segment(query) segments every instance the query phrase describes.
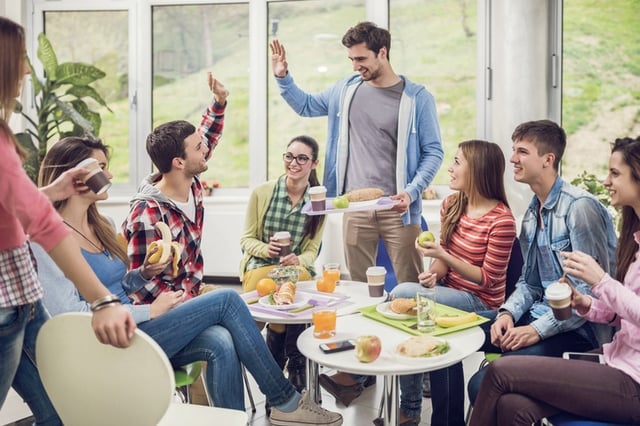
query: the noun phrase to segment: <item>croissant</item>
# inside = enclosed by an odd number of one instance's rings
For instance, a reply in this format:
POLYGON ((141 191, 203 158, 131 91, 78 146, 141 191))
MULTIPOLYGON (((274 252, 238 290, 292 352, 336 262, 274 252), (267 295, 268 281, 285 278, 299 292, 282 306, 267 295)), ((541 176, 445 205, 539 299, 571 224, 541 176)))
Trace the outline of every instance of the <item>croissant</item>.
POLYGON ((350 202, 357 202, 373 200, 377 199, 384 196, 384 190, 377 188, 363 188, 361 189, 353 190, 346 193, 345 195, 350 202))
POLYGON ((415 299, 409 298, 396 298, 391 302, 389 306, 392 311, 399 314, 411 314, 413 309, 417 306, 415 299))
POLYGON ((296 285, 291 281, 287 281, 281 285, 279 291, 274 294, 273 297, 277 305, 288 305, 294 303, 296 289, 296 285))

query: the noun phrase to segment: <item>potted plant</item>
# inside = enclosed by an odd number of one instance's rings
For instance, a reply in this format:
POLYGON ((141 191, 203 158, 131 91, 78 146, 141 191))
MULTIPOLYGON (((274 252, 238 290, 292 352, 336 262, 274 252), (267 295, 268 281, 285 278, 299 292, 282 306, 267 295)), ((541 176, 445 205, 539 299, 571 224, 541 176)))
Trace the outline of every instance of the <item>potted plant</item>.
POLYGON ((611 215, 615 226, 616 231, 619 231, 620 221, 620 215, 619 210, 610 204, 610 196, 608 190, 603 184, 601 180, 596 177, 594 173, 590 173, 585 170, 571 181, 571 184, 586 190, 593 195, 604 205, 611 215))
POLYGON ((38 77, 29 58, 27 60, 30 67, 36 117, 32 118, 24 110, 21 104, 17 101, 15 110, 27 119, 28 125, 25 131, 16 135, 19 142, 29 153, 29 157, 25 163, 25 168, 30 177, 36 182, 40 164, 46 153, 48 142, 54 138, 58 139, 68 136, 85 134, 94 137, 98 136, 102 121, 99 113, 91 110, 85 99, 89 98, 111 111, 102 97, 90 84, 104 77, 106 73, 94 66, 78 62, 67 62, 59 64, 57 57, 50 42, 44 33, 38 35, 37 56, 44 68, 44 76, 38 77))

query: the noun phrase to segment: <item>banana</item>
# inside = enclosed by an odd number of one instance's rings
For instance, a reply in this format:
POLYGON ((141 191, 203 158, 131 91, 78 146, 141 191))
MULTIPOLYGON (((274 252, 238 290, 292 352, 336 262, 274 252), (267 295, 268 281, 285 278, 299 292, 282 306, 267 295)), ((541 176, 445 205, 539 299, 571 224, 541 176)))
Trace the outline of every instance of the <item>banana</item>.
POLYGON ((475 312, 471 312, 464 315, 458 316, 439 316, 435 318, 435 321, 438 326, 445 328, 451 327, 471 322, 475 321, 478 317, 475 312))
POLYGON ((170 229, 166 223, 162 222, 157 222, 155 225, 156 230, 160 232, 162 239, 154 241, 149 245, 148 250, 152 250, 157 245, 158 249, 154 254, 149 257, 148 261, 150 264, 166 262, 173 253, 172 268, 172 274, 175 278, 178 275, 179 269, 178 265, 183 249, 182 245, 177 242, 172 242, 172 235, 170 229))

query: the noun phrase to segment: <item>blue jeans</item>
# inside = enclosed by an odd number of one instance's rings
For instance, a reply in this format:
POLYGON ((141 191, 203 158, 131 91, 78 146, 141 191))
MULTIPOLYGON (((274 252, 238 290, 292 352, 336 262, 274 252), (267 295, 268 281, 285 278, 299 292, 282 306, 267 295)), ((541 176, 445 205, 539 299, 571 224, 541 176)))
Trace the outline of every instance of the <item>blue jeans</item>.
POLYGON ((287 402, 295 395, 295 390, 285 377, 273 358, 245 303, 233 289, 221 289, 193 298, 155 319, 139 324, 139 328, 149 335, 159 344, 176 367, 197 361, 207 361, 206 380, 207 389, 215 405, 219 407, 244 410, 243 378, 241 372, 241 364, 245 365, 272 406, 278 406, 287 402))
POLYGON ((62 423, 46 393, 39 376, 36 365, 35 356, 35 345, 37 335, 42 325, 49 317, 41 301, 32 304, 15 307, 0 308, 0 405, 4 402, 10 384, 27 404, 35 417, 36 425, 61 425, 62 423))
MULTIPOLYGON (((450 398, 450 394, 464 394, 464 379, 462 362, 444 369, 430 372, 430 376, 432 400, 432 415, 431 422, 432 426, 447 426, 464 425, 464 399, 450 398)), ((462 291, 441 285, 436 285, 436 302, 470 312, 483 312, 489 309, 482 302, 479 298, 466 291, 462 291)), ((420 415, 422 398, 422 373, 401 377, 400 383, 401 391, 401 409, 407 416, 416 417, 420 415)), ((401 297, 412 298, 424 288, 421 284, 406 282, 397 285, 391 293, 391 298, 401 297)))
MULTIPOLYGON (((535 355, 557 357, 561 357, 563 353, 569 351, 586 352, 595 348, 595 346, 578 332, 579 328, 568 332, 560 333, 545 339, 531 346, 513 351, 502 353, 502 356, 520 355, 535 355)), ((468 385, 468 392, 471 406, 475 402, 482 380, 486 372, 486 367, 474 374, 470 379, 468 385)), ((501 353, 500 349, 490 343, 490 327, 491 321, 482 325, 485 332, 485 343, 480 350, 486 352, 501 353)), ((529 314, 525 314, 515 325, 519 326, 528 324, 534 320, 529 314)), ((589 323, 585 323, 581 327, 590 328, 589 323)), ((464 394, 458 396, 464 400, 464 394)))

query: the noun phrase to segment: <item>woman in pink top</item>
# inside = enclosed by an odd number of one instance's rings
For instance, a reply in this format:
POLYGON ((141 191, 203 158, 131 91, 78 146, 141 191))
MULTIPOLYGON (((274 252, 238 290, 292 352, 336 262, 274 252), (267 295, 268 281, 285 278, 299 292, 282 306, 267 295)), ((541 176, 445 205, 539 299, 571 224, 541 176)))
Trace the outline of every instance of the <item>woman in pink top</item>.
POLYGON ((78 245, 66 229, 47 196, 55 201, 89 189, 77 180, 88 172, 84 168, 70 171, 40 193, 21 167, 24 154, 7 124, 16 99, 19 95, 23 77, 29 72, 26 60, 24 31, 21 25, 0 16, 0 139, 0 236, 0 347, 0 407, 6 397, 9 387, 13 386, 28 404, 38 424, 56 425, 61 423, 44 390, 35 365, 35 340, 40 327, 48 316, 41 302, 43 291, 38 281, 31 252, 27 238, 40 244, 50 255, 67 276, 77 287, 85 299, 94 305, 93 327, 99 341, 120 347, 127 347, 136 325, 131 315, 100 282, 81 255, 78 245))
POLYGON ((640 187, 640 137, 615 140, 609 164, 609 173, 604 183, 609 191, 612 205, 622 208, 622 223, 617 251, 616 278, 609 277, 593 258, 581 252, 562 253, 564 270, 568 275, 583 280, 592 286, 593 298, 573 290, 572 306, 582 316, 591 321, 620 327, 611 342, 602 346, 605 365, 585 361, 533 356, 503 357, 491 363, 483 380, 471 419, 471 425, 527 425, 560 412, 566 412, 590 419, 628 424, 640 424, 640 187))

